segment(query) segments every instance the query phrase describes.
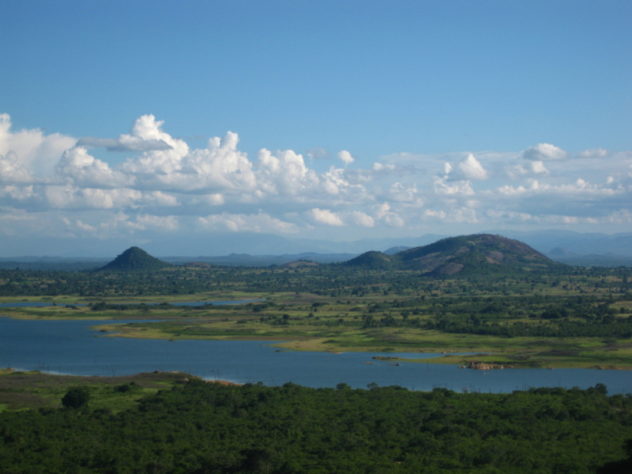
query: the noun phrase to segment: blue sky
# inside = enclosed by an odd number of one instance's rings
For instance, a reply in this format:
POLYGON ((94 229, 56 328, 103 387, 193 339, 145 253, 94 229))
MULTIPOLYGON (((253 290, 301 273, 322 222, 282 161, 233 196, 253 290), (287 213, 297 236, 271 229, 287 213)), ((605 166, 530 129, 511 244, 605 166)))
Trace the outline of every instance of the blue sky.
POLYGON ((0 235, 7 253, 25 252, 24 235, 68 241, 68 245, 95 240, 151 244, 152 239, 246 232, 350 240, 367 237, 404 237, 432 233, 450 234, 484 230, 558 228, 581 231, 629 232, 632 228, 632 6, 628 1, 189 1, 3 1, 0 36, 3 70, 0 78, 0 235))

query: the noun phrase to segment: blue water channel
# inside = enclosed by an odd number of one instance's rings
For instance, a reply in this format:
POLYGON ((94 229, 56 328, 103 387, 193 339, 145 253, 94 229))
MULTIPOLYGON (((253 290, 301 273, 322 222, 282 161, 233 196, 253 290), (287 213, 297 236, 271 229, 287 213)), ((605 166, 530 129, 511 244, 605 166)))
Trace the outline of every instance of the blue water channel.
POLYGON ((104 321, 72 320, 20 320, 0 317, 0 367, 79 375, 122 375, 154 371, 182 371, 208 379, 220 379, 243 383, 263 382, 268 385, 281 385, 287 382, 313 387, 332 387, 341 382, 363 389, 373 382, 381 386, 396 385, 415 390, 431 390, 438 387, 459 391, 484 392, 508 392, 536 387, 550 387, 557 386, 586 388, 601 382, 607 386, 609 393, 632 393, 632 371, 576 369, 510 369, 486 371, 462 369, 452 365, 415 363, 401 363, 373 360, 374 356, 401 356, 413 358, 435 358, 436 354, 422 354, 349 352, 338 354, 318 352, 297 352, 280 350, 267 343, 256 341, 153 340, 107 337, 91 328, 104 321))

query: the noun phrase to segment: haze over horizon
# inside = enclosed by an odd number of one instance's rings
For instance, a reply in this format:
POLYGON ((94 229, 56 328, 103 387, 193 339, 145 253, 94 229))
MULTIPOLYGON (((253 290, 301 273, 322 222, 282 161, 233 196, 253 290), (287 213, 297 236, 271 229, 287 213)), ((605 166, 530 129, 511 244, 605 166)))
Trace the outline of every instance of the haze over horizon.
POLYGON ((632 27, 632 3, 623 1, 393 1, 274 1, 100 2, 72 0, 52 2, 26 0, 4 2, 0 26, 4 73, 0 79, 0 257, 27 255, 112 255, 134 244, 166 256, 219 244, 287 249, 287 242, 398 240, 426 235, 455 235, 489 231, 511 233, 553 230, 607 233, 632 233, 632 27))

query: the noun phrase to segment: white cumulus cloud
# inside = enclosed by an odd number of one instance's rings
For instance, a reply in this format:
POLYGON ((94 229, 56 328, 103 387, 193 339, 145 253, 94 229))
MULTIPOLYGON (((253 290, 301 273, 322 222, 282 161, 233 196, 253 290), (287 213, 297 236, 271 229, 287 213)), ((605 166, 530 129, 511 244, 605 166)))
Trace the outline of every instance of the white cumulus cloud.
POLYGON ((61 154, 67 149, 75 145, 77 139, 56 133, 45 135, 40 129, 33 129, 13 131, 10 115, 3 113, 0 117, 0 182, 17 181, 21 182, 37 178, 42 179, 50 176, 61 154))
POLYGON ((537 161, 557 160, 565 158, 567 155, 566 151, 552 144, 546 143, 540 143, 523 151, 522 155, 525 159, 537 161))
POLYGON ((366 227, 370 228, 375 226, 375 222, 374 218, 363 212, 359 211, 351 211, 350 215, 352 222, 359 226, 366 227))
POLYGON ((151 125, 158 127, 162 122, 144 121, 138 132, 149 137, 158 136, 172 147, 167 150, 156 150, 145 152, 138 158, 128 160, 122 167, 124 171, 134 174, 139 185, 146 188, 168 189, 183 191, 247 191, 255 188, 256 180, 251 163, 245 154, 237 149, 239 138, 236 133, 228 132, 223 139, 216 137, 210 139, 207 148, 190 150, 187 144, 164 133, 159 128, 152 131, 151 125))
POLYGON ((457 167, 463 177, 467 179, 482 180, 487 179, 488 175, 486 170, 471 152, 464 160, 459 163, 457 167))
POLYGON ((4 155, 0 155, 0 182, 5 183, 24 183, 31 182, 33 178, 30 172, 20 161, 17 155, 13 152, 9 152, 4 155))
POLYGON ((434 182, 434 190, 436 194, 441 195, 455 195, 470 196, 475 194, 471 184, 468 180, 450 181, 445 178, 435 177, 434 182))
POLYGON ((533 161, 530 163, 531 167, 531 171, 535 174, 548 174, 548 170, 547 169, 542 161, 533 161))
POLYGON ((130 185, 133 181, 132 177, 111 169, 108 164, 91 156, 84 147, 77 146, 66 150, 57 164, 56 169, 58 175, 74 183, 86 186, 117 187, 130 185))
POLYGON ((259 188, 265 193, 295 195, 306 192, 317 186, 319 182, 319 178, 316 172, 308 168, 302 155, 297 153, 292 150, 283 150, 274 154, 269 150, 264 148, 259 151, 259 167, 256 175, 258 179, 259 188))
POLYGON ((45 188, 45 195, 50 205, 54 208, 71 208, 84 209, 88 208, 101 209, 116 209, 128 207, 141 200, 143 195, 140 191, 126 188, 118 189, 80 188, 70 185, 63 186, 49 186, 45 188))
POLYGON ((349 151, 345 150, 341 150, 338 154, 338 158, 346 165, 352 164, 355 160, 354 158, 349 151))
POLYGON ((344 225, 343 221, 339 215, 327 209, 314 208, 309 211, 309 215, 314 222, 319 224, 323 224, 331 226, 342 226, 344 225))
POLYGON ((596 148, 571 155, 553 144, 541 143, 523 151, 430 154, 402 153, 374 157, 364 164, 345 149, 337 153, 338 165, 328 166, 291 149, 272 151, 261 146, 253 158, 239 148, 239 134, 229 131, 221 138, 211 137, 206 145, 196 148, 166 132, 164 122, 149 114, 137 117, 128 133, 112 138, 85 138, 80 140, 60 134, 47 134, 38 129, 13 130, 9 115, 0 113, 0 223, 14 222, 16 230, 63 235, 126 236, 164 231, 205 233, 217 231, 319 234, 350 238, 362 227, 378 234, 427 232, 429 223, 441 222, 465 230, 475 224, 488 229, 498 224, 576 226, 598 222, 626 232, 626 210, 632 200, 632 152, 596 148), (113 157, 112 151, 126 151, 123 159, 113 157), (106 148, 94 153, 89 146, 106 148), (575 157, 572 167, 564 158, 575 157))

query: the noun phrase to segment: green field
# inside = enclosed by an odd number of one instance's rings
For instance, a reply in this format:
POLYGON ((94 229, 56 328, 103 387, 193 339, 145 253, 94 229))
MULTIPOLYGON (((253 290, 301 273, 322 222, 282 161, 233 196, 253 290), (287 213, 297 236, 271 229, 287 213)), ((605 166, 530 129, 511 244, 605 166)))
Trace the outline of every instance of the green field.
POLYGON ((116 377, 87 377, 45 374, 35 371, 23 372, 3 368, 0 372, 0 411, 17 411, 29 409, 62 408, 62 398, 71 388, 80 386, 87 388, 90 394, 90 408, 106 410, 115 413, 132 408, 142 398, 173 386, 190 380, 191 376, 179 373, 150 373, 116 377))

